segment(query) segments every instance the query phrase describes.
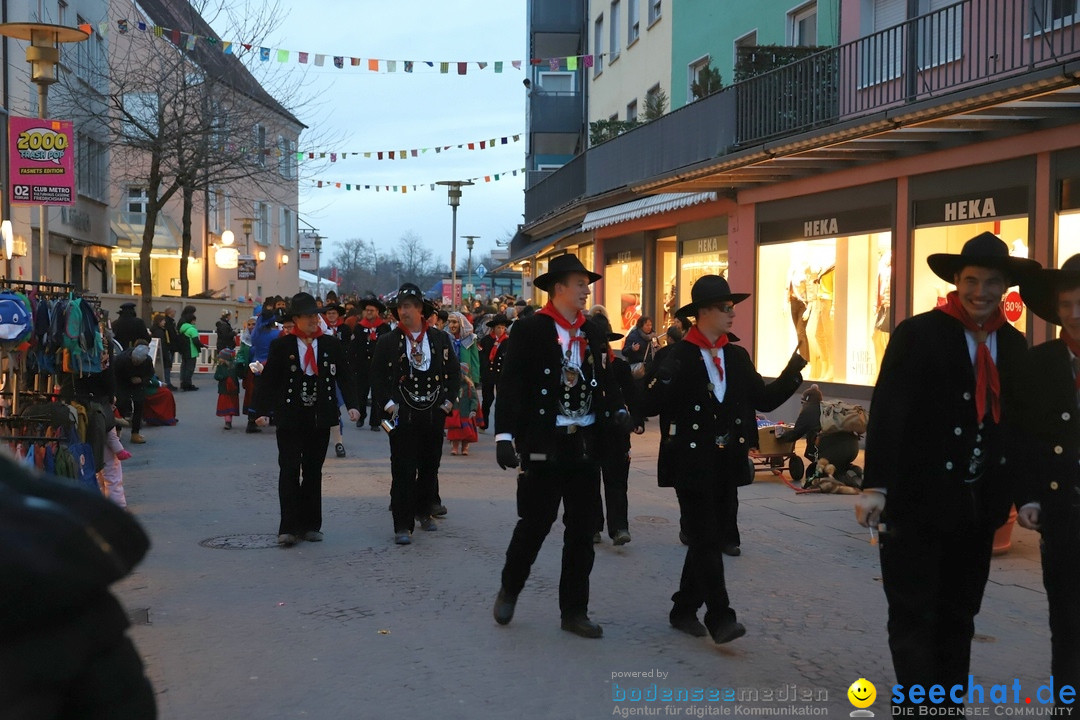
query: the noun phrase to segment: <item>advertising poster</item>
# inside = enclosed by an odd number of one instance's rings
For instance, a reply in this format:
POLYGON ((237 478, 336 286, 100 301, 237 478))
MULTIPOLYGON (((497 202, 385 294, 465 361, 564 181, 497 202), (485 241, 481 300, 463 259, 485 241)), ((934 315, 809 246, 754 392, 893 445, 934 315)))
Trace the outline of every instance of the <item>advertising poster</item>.
POLYGON ((30 118, 11 117, 9 123, 9 142, 11 202, 15 204, 54 205, 73 205, 76 199, 73 130, 71 121, 30 118))

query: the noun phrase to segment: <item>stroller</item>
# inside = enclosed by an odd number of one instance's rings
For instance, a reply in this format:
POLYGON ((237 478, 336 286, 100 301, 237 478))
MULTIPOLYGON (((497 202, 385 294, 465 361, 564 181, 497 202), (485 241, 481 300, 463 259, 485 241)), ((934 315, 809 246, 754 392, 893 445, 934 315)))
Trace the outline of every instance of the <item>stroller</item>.
POLYGON ((862 469, 853 463, 857 457, 862 434, 855 429, 865 430, 865 414, 861 408, 840 403, 824 403, 820 390, 815 383, 802 396, 803 406, 794 426, 777 439, 782 442, 792 442, 804 436, 807 440, 806 458, 811 462, 803 483, 803 491, 815 490, 845 494, 857 494, 862 484, 862 469), (839 406, 845 406, 839 411, 847 412, 846 408, 856 408, 861 415, 861 422, 846 425, 842 422, 830 422, 828 427, 823 427, 823 405, 828 405, 826 415, 830 415, 839 406))

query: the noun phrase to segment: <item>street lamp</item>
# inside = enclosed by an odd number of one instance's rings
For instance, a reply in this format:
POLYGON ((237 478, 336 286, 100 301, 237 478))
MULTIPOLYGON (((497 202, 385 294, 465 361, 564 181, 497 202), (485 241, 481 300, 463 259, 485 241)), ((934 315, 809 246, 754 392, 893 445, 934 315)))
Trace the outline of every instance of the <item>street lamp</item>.
MULTIPOLYGON (((467 264, 467 286, 472 286, 472 262, 471 258, 475 239, 477 239, 481 236, 469 235, 462 236, 467 240, 468 257, 467 264)), ((470 300, 475 296, 474 292, 470 291, 470 300)))
MULTIPOLYGON (((252 257, 250 250, 250 237, 255 219, 251 217, 242 217, 237 219, 241 222, 245 238, 245 262, 250 261, 252 257)), ((250 279, 245 277, 245 298, 250 299, 250 279)), ((245 275, 250 273, 245 269, 245 275)))
POLYGON ((316 235, 314 238, 314 245, 316 253, 316 276, 317 280, 316 297, 321 297, 321 250, 323 237, 316 235))
MULTIPOLYGON (((89 32, 83 29, 44 23, 2 23, 0 27, 0 36, 31 42, 26 49, 26 60, 31 66, 31 79, 38 87, 38 119, 47 118, 48 86, 57 81, 56 66, 60 60, 60 43, 84 41, 90 37, 89 32)), ((46 280, 48 261, 48 216, 46 204, 42 203, 39 206, 39 279, 46 280)))
POLYGON ((474 183, 470 181, 440 181, 436 184, 448 187, 448 203, 452 209, 452 240, 451 263, 451 305, 456 305, 455 301, 457 293, 456 280, 456 243, 457 239, 456 226, 456 217, 457 211, 462 195, 461 188, 465 186, 472 186, 474 183))

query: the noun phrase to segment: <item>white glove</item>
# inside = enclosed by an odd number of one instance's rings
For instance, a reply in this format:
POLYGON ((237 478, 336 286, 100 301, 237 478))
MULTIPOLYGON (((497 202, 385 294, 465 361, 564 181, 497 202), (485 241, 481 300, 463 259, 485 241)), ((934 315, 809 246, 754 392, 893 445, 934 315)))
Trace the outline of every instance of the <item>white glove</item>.
POLYGON ((875 491, 864 491, 858 497, 855 504, 855 513, 857 522, 864 527, 877 527, 886 504, 886 494, 875 491))
POLYGON ((254 361, 249 364, 249 368, 253 374, 258 375, 264 370, 264 365, 258 361, 254 361))

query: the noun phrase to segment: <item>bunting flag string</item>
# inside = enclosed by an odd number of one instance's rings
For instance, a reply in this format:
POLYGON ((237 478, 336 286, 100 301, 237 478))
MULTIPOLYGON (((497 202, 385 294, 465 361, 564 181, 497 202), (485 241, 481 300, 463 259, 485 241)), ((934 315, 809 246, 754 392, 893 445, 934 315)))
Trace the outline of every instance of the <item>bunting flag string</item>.
POLYGON ((296 156, 297 161, 329 159, 331 163, 346 160, 351 156, 365 159, 390 160, 404 160, 410 158, 417 158, 428 153, 440 154, 455 149, 463 149, 472 151, 489 149, 521 141, 522 133, 513 135, 457 144, 399 150, 392 150, 353 152, 309 151, 297 151, 296 156))
MULTIPOLYGON (((522 60, 499 61, 437 61, 397 60, 355 57, 259 46, 249 43, 222 40, 216 37, 185 32, 178 29, 152 25, 140 21, 132 22, 126 19, 117 19, 114 23, 106 20, 98 23, 98 32, 105 37, 113 26, 121 34, 132 32, 152 33, 156 37, 167 37, 172 43, 189 51, 194 50, 200 41, 227 55, 238 56, 241 50, 256 53, 260 62, 292 63, 325 67, 329 57, 335 69, 356 68, 369 72, 390 74, 401 72, 409 74, 419 71, 423 73, 451 74, 466 75, 471 65, 481 72, 490 68, 494 74, 502 74, 508 66, 515 70, 521 70, 524 64, 522 60)), ((562 69, 573 71, 580 67, 591 68, 594 64, 594 56, 590 55, 532 58, 527 62, 531 66, 547 66, 554 71, 562 69)), ((93 27, 85 23, 79 27, 88 32, 93 27)))
MULTIPOLYGON (((345 182, 312 179, 308 182, 311 187, 318 189, 336 189, 350 191, 363 191, 388 192, 404 194, 426 190, 430 191, 441 190, 437 183, 393 184, 376 184, 345 182)), ((475 184, 497 182, 506 177, 515 177, 526 173, 525 167, 513 170, 468 178, 466 180, 475 184)))

